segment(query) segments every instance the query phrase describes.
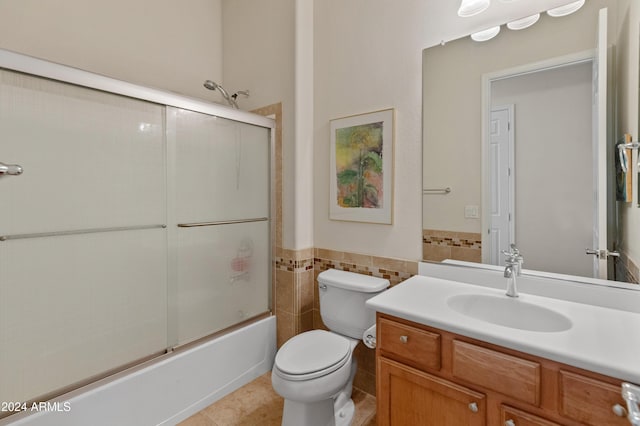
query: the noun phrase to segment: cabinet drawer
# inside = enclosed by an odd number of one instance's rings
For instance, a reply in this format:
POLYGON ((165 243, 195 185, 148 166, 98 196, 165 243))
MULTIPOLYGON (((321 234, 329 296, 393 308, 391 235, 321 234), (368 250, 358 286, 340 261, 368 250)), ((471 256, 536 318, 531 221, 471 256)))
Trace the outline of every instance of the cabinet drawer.
POLYGON ((540 364, 454 339, 453 344, 453 375, 456 377, 537 406, 540 399, 540 364))
POLYGON ((625 417, 618 417, 612 410, 613 406, 619 404, 626 408, 626 404, 621 395, 621 386, 617 386, 573 373, 561 370, 559 378, 560 414, 566 417, 591 425, 624 425, 628 426, 629 424, 625 417))
POLYGON ((439 370, 441 365, 441 338, 439 334, 430 332, 411 326, 381 318, 378 322, 378 343, 381 353, 386 356, 397 359, 417 368, 439 370))
POLYGON ((561 426, 560 424, 553 422, 547 420, 529 413, 505 405, 501 405, 501 425, 508 426, 561 426))

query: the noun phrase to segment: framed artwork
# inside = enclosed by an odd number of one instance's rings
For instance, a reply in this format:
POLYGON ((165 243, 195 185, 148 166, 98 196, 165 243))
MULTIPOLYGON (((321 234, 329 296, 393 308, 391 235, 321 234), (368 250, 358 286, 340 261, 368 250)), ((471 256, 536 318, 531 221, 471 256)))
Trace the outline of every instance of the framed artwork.
POLYGON ((394 138, 394 108, 331 120, 330 125, 331 132, 330 155, 330 219, 383 224, 392 224, 393 208, 393 160, 394 138))

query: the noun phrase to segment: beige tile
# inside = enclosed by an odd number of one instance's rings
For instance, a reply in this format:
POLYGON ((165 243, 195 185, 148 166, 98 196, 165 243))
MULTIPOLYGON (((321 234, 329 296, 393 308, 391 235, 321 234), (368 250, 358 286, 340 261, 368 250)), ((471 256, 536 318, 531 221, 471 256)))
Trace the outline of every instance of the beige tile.
POLYGON ((295 260, 295 250, 294 250, 283 248, 282 251, 282 256, 286 261, 291 260, 295 260))
POLYGON ((352 397, 355 407, 355 414, 352 422, 352 426, 360 426, 366 424, 366 423, 376 411, 376 398, 358 389, 353 389, 352 397))
POLYGON ((423 231, 423 235, 427 235, 432 237, 445 238, 451 238, 453 234, 449 231, 439 230, 428 229, 424 229, 423 231))
POLYGON ((319 288, 317 284, 317 274, 314 270, 314 280, 312 284, 313 288, 313 299, 314 297, 313 309, 318 310, 319 310, 319 288))
POLYGON ((372 259, 372 265, 374 269, 381 269, 389 271, 406 271, 406 262, 405 260, 374 256, 372 259))
POLYGON ((199 412, 194 415, 179 423, 178 426, 218 426, 214 421, 201 412, 199 412))
POLYGON ((343 261, 349 263, 355 264, 355 265, 371 267, 373 265, 372 260, 372 256, 368 255, 354 253, 344 252, 343 255, 343 261))
POLYGON ((460 232, 452 232, 452 234, 455 238, 473 241, 481 241, 481 235, 480 233, 460 232))
MULTIPOLYGON (((284 401, 273 389, 271 383, 271 373, 267 372, 253 381, 216 402, 183 422, 179 426, 280 426, 284 401)), ((376 402, 375 397, 354 387, 352 395, 355 407, 355 412, 352 426, 375 426, 375 418, 376 402)))
POLYGON ((282 346, 286 341, 295 335, 296 327, 294 320, 295 319, 293 315, 289 313, 285 312, 281 312, 276 315, 277 329, 277 344, 278 348, 282 346))
POLYGON ((297 305, 294 314, 301 314, 313 309, 314 305, 314 281, 313 279, 314 275, 313 270, 308 270, 300 273, 296 273, 296 285, 297 305))
POLYGON ((376 370, 376 366, 375 349, 371 349, 367 347, 362 343, 359 343, 354 351, 354 356, 358 363, 358 370, 361 370, 370 374, 375 374, 376 370))
POLYGON ((220 426, 227 426, 280 425, 284 400, 271 388, 270 373, 266 374, 228 395, 219 401, 206 408, 201 412, 220 426))
POLYGON ((276 273, 276 293, 275 302, 276 314, 283 312, 291 314, 294 314, 295 301, 294 274, 293 272, 278 270, 276 273))
POLYGON ((322 320, 321 315, 319 310, 314 309, 313 312, 313 328, 315 329, 319 329, 328 330, 328 329, 322 320))
POLYGON ((406 272, 413 276, 418 274, 418 266, 419 266, 418 262, 412 261, 407 261, 407 270, 406 272))
POLYGON ((298 333, 301 333, 315 329, 314 328, 314 312, 315 311, 311 310, 304 313, 299 316, 299 326, 298 333))
POLYGON ((370 417, 363 422, 361 426, 377 426, 377 417, 375 411, 370 417))
POLYGON ((342 261, 344 257, 344 253, 339 251, 318 248, 316 253, 317 253, 316 257, 322 259, 324 259, 336 261, 342 261))
POLYGON ((481 263, 481 250, 473 248, 455 247, 451 247, 451 258, 457 260, 473 262, 481 263))
POLYGON ((304 249, 296 250, 295 259, 299 260, 312 259, 314 256, 314 248, 308 248, 304 249))
POLYGON ((451 248, 444 246, 439 246, 428 244, 423 244, 423 256, 424 260, 440 262, 442 260, 451 258, 451 248))
POLYGON ((371 395, 375 396, 376 392, 375 374, 371 374, 362 370, 358 369, 354 378, 354 387, 355 387, 371 395))

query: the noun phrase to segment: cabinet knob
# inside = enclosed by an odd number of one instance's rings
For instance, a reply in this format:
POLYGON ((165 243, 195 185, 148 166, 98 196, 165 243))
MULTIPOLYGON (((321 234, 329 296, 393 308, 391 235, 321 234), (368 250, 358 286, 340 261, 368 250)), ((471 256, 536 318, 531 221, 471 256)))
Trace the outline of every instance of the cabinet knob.
POLYGON ((406 344, 408 341, 408 336, 404 335, 400 336, 400 338, 401 342, 406 344))
POLYGON ((622 405, 618 404, 617 404, 612 407, 612 410, 615 414, 616 415, 620 417, 626 417, 627 415, 627 410, 622 405))
POLYGON ((506 420, 504 424, 506 426, 516 426, 516 424, 514 420, 510 419, 508 420, 506 420))
POLYGON ((468 405, 468 406, 470 410, 474 413, 477 413, 478 411, 478 407, 476 402, 473 402, 468 405))

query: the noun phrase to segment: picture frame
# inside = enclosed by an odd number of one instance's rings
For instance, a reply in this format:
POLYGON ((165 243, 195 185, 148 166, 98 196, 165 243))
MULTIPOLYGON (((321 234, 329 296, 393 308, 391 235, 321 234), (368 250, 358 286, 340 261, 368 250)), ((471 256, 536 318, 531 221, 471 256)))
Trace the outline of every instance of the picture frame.
POLYGON ((363 222, 389 225, 393 223, 393 165, 395 130, 395 109, 388 109, 330 120, 330 203, 329 216, 331 220, 363 222))

